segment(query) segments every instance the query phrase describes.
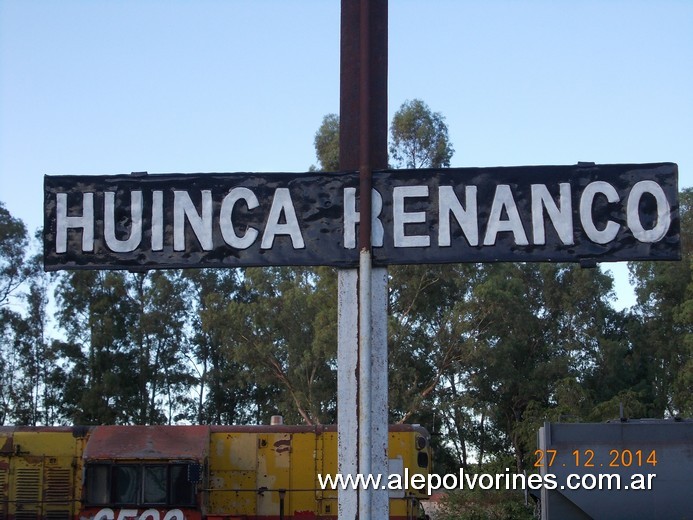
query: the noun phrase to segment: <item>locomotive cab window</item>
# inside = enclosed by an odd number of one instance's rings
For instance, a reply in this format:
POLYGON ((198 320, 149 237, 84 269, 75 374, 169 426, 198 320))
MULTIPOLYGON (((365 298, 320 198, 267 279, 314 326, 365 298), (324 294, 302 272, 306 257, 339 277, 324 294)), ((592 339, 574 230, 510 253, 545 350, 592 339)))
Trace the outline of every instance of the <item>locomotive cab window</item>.
POLYGON ((109 477, 110 465, 97 464, 99 465, 91 465, 87 467, 86 480, 87 484, 86 491, 87 502, 96 505, 104 505, 110 503, 110 479, 109 477))
POLYGON ((167 467, 164 465, 148 465, 144 467, 143 498, 144 505, 167 504, 167 478, 166 471, 167 467))
POLYGON ((188 478, 189 465, 184 463, 175 464, 88 464, 86 470, 85 488, 87 502, 92 505, 143 506, 191 506, 195 504, 195 483, 188 478))
POLYGON ((137 466, 133 465, 112 465, 111 494, 111 498, 114 503, 120 505, 128 505, 137 503, 139 487, 139 479, 140 473, 137 466))
MULTIPOLYGON (((177 464, 169 466, 170 486, 170 498, 172 502, 177 505, 194 505, 194 498, 195 485, 189 477, 189 465, 185 464, 177 464)), ((197 465, 192 467, 198 467, 197 465)))

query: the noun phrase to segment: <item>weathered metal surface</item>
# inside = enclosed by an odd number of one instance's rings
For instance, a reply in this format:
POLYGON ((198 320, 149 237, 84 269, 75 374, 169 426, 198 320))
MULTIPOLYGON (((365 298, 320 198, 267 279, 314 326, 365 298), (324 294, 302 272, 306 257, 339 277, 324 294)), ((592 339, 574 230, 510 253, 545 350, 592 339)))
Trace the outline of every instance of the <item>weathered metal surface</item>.
POLYGON ((0 455, 0 513, 4 519, 71 519, 75 517, 77 501, 75 497, 81 487, 81 469, 79 457, 83 439, 73 434, 73 429, 65 427, 2 427, 0 433, 4 447, 0 455))
MULTIPOLYGON (((297 433, 311 433, 319 435, 338 431, 338 425, 290 425, 284 424, 281 425, 212 425, 208 427, 212 433, 275 433, 279 432, 296 434, 297 433)), ((392 424, 388 425, 388 432, 403 433, 416 432, 424 436, 428 436, 427 430, 423 427, 419 425, 405 424, 392 424)))
MULTIPOLYGON (((358 474, 358 320, 358 298, 357 294, 358 272, 354 269, 338 271, 338 345, 337 360, 339 369, 337 373, 338 391, 337 397, 338 447, 338 471, 343 474, 358 474)), ((356 518, 358 511, 358 495, 356 489, 348 489, 340 492, 338 505, 340 518, 356 518)))
POLYGON ((611 520, 692 518, 693 504, 693 420, 629 420, 591 424, 547 423, 539 430, 537 459, 542 477, 553 474, 555 483, 541 488, 541 511, 543 520, 581 520, 593 518, 607 518, 611 520))
MULTIPOLYGON (((595 262, 631 260, 671 260, 680 258, 677 165, 669 163, 644 164, 548 166, 422 170, 388 170, 373 172, 373 265, 466 262, 526 261, 595 262)), ((358 265, 357 235, 360 217, 357 197, 358 173, 240 174, 183 174, 134 176, 58 176, 45 178, 44 260, 46 269, 230 267, 257 265, 329 265, 348 268, 358 265)))
MULTIPOLYGON (((371 323, 372 335, 371 362, 372 366, 370 383, 371 389, 370 408, 372 416, 371 421, 370 449, 371 453, 371 471, 375 474, 388 475, 388 415, 389 411, 388 400, 388 357, 387 338, 388 310, 388 276, 386 268, 379 267, 373 269, 371 278, 372 290, 371 323)), ((371 500, 372 518, 387 518, 389 513, 389 495, 387 490, 375 489, 371 500)))
POLYGON ((358 186, 357 174, 327 175, 284 173, 229 173, 223 174, 167 174, 136 177, 129 175, 97 176, 45 176, 44 260, 46 269, 123 269, 137 267, 155 268, 264 266, 269 265, 320 265, 324 258, 332 258, 345 266, 344 257, 352 256, 356 260, 356 252, 344 254, 340 245, 341 235, 333 226, 341 220, 342 197, 341 186, 358 186))
POLYGON ((299 433, 307 433, 320 434, 327 431, 335 431, 336 425, 294 425, 282 424, 280 425, 212 425, 208 427, 212 433, 290 433, 294 434, 299 433))
POLYGON ((207 454, 209 445, 209 426, 98 426, 93 429, 84 451, 85 460, 106 459, 127 459, 138 460, 169 459, 173 460, 180 459, 204 460, 207 454))
MULTIPOLYGON (((0 512, 6 520, 32 519, 153 520, 229 520, 234 518, 277 519, 283 507, 286 519, 313 518, 334 519, 337 514, 337 491, 320 488, 318 474, 333 475, 337 472, 337 434, 335 426, 282 426, 159 426, 152 428, 134 426, 71 428, 0 428, 0 438, 14 437, 14 451, 10 454, 0 454, 0 512), (203 454, 202 480, 195 479, 197 497, 194 505, 187 506, 177 502, 151 504, 142 500, 128 504, 99 499, 93 504, 88 497, 102 496, 89 491, 91 483, 96 485, 87 468, 100 467, 158 468, 180 466, 182 461, 190 461, 192 453, 203 454), (147 444, 161 444, 167 453, 166 458, 146 458, 152 454, 142 447, 147 444), (85 451, 87 440, 98 440, 85 451), (88 453, 105 457, 91 459, 88 453), (171 435, 161 435, 170 430, 171 435)), ((407 425, 393 425, 389 434, 388 455, 392 470, 401 475, 406 467, 411 474, 430 472, 430 466, 419 466, 421 449, 429 456, 428 435, 423 428, 407 425)), ((409 490, 406 496, 391 497, 390 518, 408 518, 417 507, 414 500, 426 498, 425 490, 409 490)))
POLYGON ((0 455, 7 455, 12 453, 14 449, 13 442, 13 438, 11 435, 7 436, 0 431, 0 455))

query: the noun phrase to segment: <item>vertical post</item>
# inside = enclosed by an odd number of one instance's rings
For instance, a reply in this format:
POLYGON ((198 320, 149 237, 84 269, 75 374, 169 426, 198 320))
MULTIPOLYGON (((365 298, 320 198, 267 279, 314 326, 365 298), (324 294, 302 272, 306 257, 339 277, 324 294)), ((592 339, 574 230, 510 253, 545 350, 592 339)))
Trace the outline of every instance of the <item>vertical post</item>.
MULTIPOLYGON (((371 179, 373 170, 387 168, 387 0, 342 0, 341 27, 340 126, 340 170, 360 170, 359 197, 359 269, 339 271, 338 420, 338 464, 340 473, 387 474, 388 415, 387 396, 387 272, 384 268, 371 269, 371 179)), ((339 519, 383 519, 388 517, 388 493, 383 490, 339 490, 339 519)))
MULTIPOLYGON (((358 473, 358 311, 358 271, 354 269, 343 269, 338 272, 338 395, 337 411, 338 417, 338 472, 344 475, 358 473)), ((358 491, 353 489, 339 489, 338 494, 338 520, 355 520, 358 515, 358 491)))
MULTIPOLYGON (((358 419, 358 459, 359 473, 365 476, 371 475, 377 472, 372 463, 372 428, 374 421, 372 406, 372 376, 373 372, 372 353, 372 306, 371 295, 372 283, 371 276, 372 272, 370 248, 361 248, 359 262, 359 285, 358 289, 359 321, 359 344, 358 419)), ((373 490, 359 490, 359 519, 374 518, 372 512, 373 490)))

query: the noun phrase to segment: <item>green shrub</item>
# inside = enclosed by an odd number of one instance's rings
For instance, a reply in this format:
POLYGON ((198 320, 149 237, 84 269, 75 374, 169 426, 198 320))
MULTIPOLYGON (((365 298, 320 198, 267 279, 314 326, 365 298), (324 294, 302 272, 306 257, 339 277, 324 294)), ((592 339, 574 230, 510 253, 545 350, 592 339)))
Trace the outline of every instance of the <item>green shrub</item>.
POLYGON ((528 506, 525 505, 525 499, 523 493, 514 491, 478 490, 463 490, 450 492, 443 500, 440 511, 435 520, 534 520, 533 505, 531 498, 528 506))

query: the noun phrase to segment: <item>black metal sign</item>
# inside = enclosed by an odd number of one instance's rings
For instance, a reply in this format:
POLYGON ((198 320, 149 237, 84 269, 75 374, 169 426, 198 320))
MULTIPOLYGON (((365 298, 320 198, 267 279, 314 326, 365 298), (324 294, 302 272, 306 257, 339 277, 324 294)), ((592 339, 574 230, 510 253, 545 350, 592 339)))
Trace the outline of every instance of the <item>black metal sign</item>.
MULTIPOLYGON (((347 268, 358 265, 357 232, 360 219, 357 191, 358 173, 261 173, 121 175, 111 176, 45 176, 44 256, 46 269, 114 269, 299 265, 328 265, 347 268)), ((671 260, 680 258, 676 164, 659 164, 548 166, 414 170, 387 170, 374 173, 372 219, 373 264, 517 261, 573 261, 671 260)))

